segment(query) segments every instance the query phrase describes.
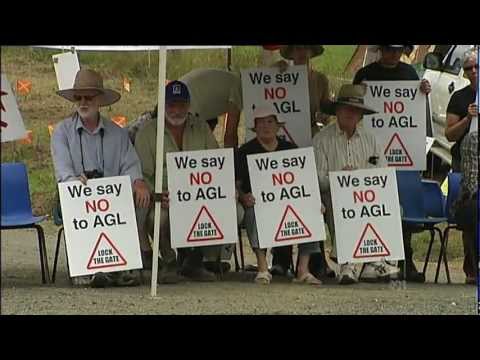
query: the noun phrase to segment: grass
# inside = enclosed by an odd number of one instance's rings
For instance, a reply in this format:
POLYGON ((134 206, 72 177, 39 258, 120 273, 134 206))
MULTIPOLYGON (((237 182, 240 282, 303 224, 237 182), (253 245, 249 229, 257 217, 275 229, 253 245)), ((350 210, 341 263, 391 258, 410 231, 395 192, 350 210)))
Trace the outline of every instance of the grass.
MULTIPOLYGON (((29 173, 30 189, 35 213, 40 215, 50 213, 53 205, 56 187, 50 153, 50 141, 47 125, 57 123, 64 119, 73 109, 72 105, 55 94, 57 84, 52 60, 52 56, 60 51, 27 47, 1 47, 1 71, 5 73, 13 86, 16 80, 30 80, 32 84, 32 92, 26 96, 17 95, 17 100, 27 129, 34 132, 33 144, 23 145, 16 143, 1 143, 1 162, 21 161, 27 164, 29 173)), ((122 93, 122 100, 116 104, 101 111, 104 116, 112 117, 118 115, 126 116, 129 121, 133 121, 142 113, 153 108, 157 101, 158 81, 158 52, 90 52, 79 52, 79 59, 82 66, 93 68, 101 72, 106 87, 110 87, 122 93), (126 93, 122 89, 124 75, 131 80, 131 93, 126 93)), ((227 57, 226 50, 176 50, 168 52, 167 69, 167 79, 175 79, 195 68, 201 67, 226 68, 227 57)), ((352 74, 344 74, 344 69, 355 49, 355 45, 326 46, 324 55, 313 60, 312 64, 314 68, 326 74, 330 81, 331 90, 334 94, 342 84, 350 81, 352 74)), ((241 46, 232 48, 232 71, 239 72, 241 68, 255 67, 259 65, 261 50, 259 46, 241 46)), ((458 257, 462 255, 461 241, 454 231, 449 245, 451 257, 458 257)), ((416 235, 415 248, 419 255, 426 252, 427 235, 416 235)), ((222 121, 214 133, 221 144, 222 137, 222 121)), ((244 121, 240 122, 240 132, 244 134, 244 121)))

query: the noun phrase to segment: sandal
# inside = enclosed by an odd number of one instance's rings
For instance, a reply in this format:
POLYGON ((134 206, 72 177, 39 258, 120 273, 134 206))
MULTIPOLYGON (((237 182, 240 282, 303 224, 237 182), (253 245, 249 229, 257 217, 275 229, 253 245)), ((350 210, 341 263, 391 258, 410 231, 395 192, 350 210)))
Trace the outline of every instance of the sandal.
POLYGON ((321 281, 314 276, 310 273, 306 273, 308 274, 304 274, 301 278, 295 278, 293 279, 293 283, 299 284, 303 284, 317 286, 322 285, 322 281, 321 281))
POLYGON ((267 271, 265 272, 258 272, 256 276, 254 281, 258 284, 266 285, 270 284, 272 277, 272 275, 267 271))

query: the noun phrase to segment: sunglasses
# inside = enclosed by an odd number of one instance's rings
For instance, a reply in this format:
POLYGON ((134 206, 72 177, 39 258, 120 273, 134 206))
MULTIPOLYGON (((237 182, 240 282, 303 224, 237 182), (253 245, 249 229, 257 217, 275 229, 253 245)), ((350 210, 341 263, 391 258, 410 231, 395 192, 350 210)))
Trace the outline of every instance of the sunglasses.
POLYGON ((92 101, 97 95, 81 96, 83 95, 74 95, 74 97, 73 97, 75 101, 79 102, 83 99, 84 99, 88 102, 92 101))
POLYGON ((464 71, 466 72, 471 71, 475 68, 477 70, 479 69, 479 65, 477 64, 474 65, 466 67, 464 67, 464 71))

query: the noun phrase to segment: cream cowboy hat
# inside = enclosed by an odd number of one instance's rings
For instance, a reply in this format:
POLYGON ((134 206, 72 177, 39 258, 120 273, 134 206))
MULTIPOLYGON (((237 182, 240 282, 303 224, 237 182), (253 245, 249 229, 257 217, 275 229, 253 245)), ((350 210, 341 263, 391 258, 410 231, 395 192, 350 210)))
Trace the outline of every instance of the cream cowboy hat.
POLYGON ((111 105, 115 103, 120 99, 121 95, 117 92, 113 90, 104 88, 103 84, 103 80, 100 74, 92 70, 86 69, 82 69, 77 72, 75 79, 74 84, 72 89, 58 90, 57 94, 72 102, 75 102, 75 96, 79 91, 84 90, 95 90, 99 92, 99 95, 97 97, 99 101, 99 106, 106 106, 111 105))
POLYGON ((312 52, 311 58, 313 58, 322 55, 324 51, 324 47, 321 45, 285 45, 287 46, 282 46, 280 49, 280 53, 282 57, 289 60, 293 60, 293 58, 292 54, 295 47, 304 47, 309 48, 312 52))
POLYGON ((378 112, 364 104, 364 97, 366 93, 367 87, 366 85, 351 85, 347 84, 342 86, 337 97, 336 101, 329 107, 323 111, 331 115, 335 115, 336 107, 339 105, 349 105, 363 110, 363 115, 368 115, 377 113, 378 112))
MULTIPOLYGON (((280 121, 278 114, 276 113, 272 107, 267 105, 262 105, 264 106, 256 107, 253 112, 253 116, 254 126, 255 126, 255 120, 259 118, 264 118, 270 116, 274 116, 279 126, 284 126, 285 122, 280 121)), ((251 128, 249 129, 254 132, 256 132, 255 127, 251 128)))

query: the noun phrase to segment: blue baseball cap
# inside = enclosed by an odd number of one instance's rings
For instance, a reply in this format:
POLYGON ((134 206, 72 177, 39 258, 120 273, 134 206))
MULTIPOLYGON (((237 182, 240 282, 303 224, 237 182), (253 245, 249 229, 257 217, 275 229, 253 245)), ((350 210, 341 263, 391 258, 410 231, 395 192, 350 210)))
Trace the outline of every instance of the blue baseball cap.
POLYGON ((179 101, 190 102, 190 93, 188 89, 187 85, 180 81, 171 81, 171 82, 167 84, 165 92, 166 103, 172 102, 175 101, 179 101))

